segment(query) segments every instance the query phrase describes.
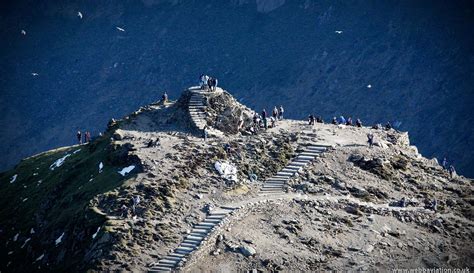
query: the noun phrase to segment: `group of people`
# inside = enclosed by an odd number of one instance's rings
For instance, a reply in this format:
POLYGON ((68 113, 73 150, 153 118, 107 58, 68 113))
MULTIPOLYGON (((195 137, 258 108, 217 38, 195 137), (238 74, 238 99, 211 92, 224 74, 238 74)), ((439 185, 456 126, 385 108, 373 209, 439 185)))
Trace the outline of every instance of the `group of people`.
POLYGON ((217 86, 218 82, 217 78, 213 77, 211 77, 205 74, 201 74, 200 78, 199 76, 200 86, 201 90, 204 90, 215 91, 217 86))
MULTIPOLYGON (((271 115, 270 116, 264 108, 259 116, 259 114, 255 112, 253 118, 253 124, 251 128, 251 131, 255 133, 261 128, 268 129, 269 127, 272 128, 276 126, 276 122, 280 120, 280 121, 283 120, 284 113, 284 109, 282 105, 278 106, 280 107, 275 106, 272 111, 271 115)), ((242 126, 240 122, 239 123, 239 128, 242 126)))
POLYGON ((310 125, 315 125, 315 123, 324 123, 324 120, 319 116, 315 116, 312 114, 311 113, 308 117, 309 126, 310 125))
POLYGON ((444 157, 442 161, 441 167, 442 166, 444 170, 448 171, 449 175, 450 175, 451 179, 454 178, 454 177, 456 173, 454 166, 451 163, 450 165, 446 157, 444 157))
POLYGON ((83 133, 80 131, 78 131, 76 135, 77 140, 78 144, 89 143, 91 140, 91 135, 89 131, 87 131, 83 133))
POLYGON ((347 119, 343 116, 342 115, 338 118, 334 117, 333 118, 331 123, 335 125, 342 125, 351 126, 362 127, 362 123, 360 119, 358 117, 355 122, 353 121, 352 117, 348 117, 347 119))

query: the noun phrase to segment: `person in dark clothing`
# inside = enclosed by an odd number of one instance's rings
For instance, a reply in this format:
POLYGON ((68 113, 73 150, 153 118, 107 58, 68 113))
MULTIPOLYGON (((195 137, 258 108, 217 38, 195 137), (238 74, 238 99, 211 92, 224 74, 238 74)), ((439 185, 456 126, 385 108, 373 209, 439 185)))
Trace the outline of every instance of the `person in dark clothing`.
POLYGON ((167 92, 163 92, 165 93, 162 95, 162 103, 167 103, 168 101, 168 96, 167 92))
POLYGON ((89 143, 90 141, 90 132, 86 131, 84 134, 84 143, 89 143))
POLYGON ((338 125, 338 122, 336 117, 333 117, 332 122, 330 122, 334 125, 338 125))
POLYGON ((309 125, 314 125, 315 123, 315 118, 313 114, 310 114, 308 118, 309 122, 309 125))
POLYGON ((347 127, 348 126, 352 126, 353 124, 352 119, 353 118, 349 117, 346 122, 347 127))
POLYGON ((204 141, 207 141, 208 136, 207 125, 205 125, 202 130, 203 130, 203 135, 204 141))
POLYGON ((362 127, 362 123, 360 119, 358 118, 356 121, 356 127, 362 127))
POLYGON ((264 126, 265 130, 266 129, 268 128, 267 123, 267 113, 265 109, 263 109, 262 114, 262 119, 264 126))
POLYGON ((81 131, 78 131, 76 135, 78 143, 78 144, 82 144, 82 136, 81 131))
POLYGON ((392 126, 390 122, 387 122, 386 126, 385 124, 385 129, 388 130, 392 129, 392 126))
POLYGON ((367 135, 369 147, 369 148, 373 148, 372 147, 374 143, 374 135, 370 133, 368 134, 367 135))
POLYGON ((449 167, 448 161, 446 157, 444 157, 442 161, 442 165, 443 169, 448 170, 448 165, 449 167))
POLYGON ((324 122, 321 116, 317 116, 316 118, 316 122, 319 123, 324 123, 324 122))

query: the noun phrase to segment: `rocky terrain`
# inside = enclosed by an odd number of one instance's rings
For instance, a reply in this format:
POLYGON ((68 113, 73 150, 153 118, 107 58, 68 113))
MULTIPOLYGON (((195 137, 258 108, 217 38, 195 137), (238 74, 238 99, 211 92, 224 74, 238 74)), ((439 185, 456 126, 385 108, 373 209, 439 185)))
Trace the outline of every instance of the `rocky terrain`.
POLYGON ((447 156, 461 174, 474 178, 473 125, 474 96, 472 91, 474 63, 473 4, 470 0, 395 1, 335 0, 209 0, 205 2, 184 0, 150 0, 118 2, 112 1, 61 1, 7 0, 1 3, 0 18, 0 80, 0 143, 0 171, 10 169, 23 158, 39 152, 74 143, 74 132, 88 130, 97 136, 111 117, 121 117, 154 100, 167 90, 171 98, 178 98, 182 89, 196 83, 201 72, 217 77, 240 101, 257 110, 283 104, 288 118, 303 119, 311 113, 323 116, 326 121, 339 115, 358 117, 366 124, 391 122, 402 130, 410 132, 411 140, 425 156, 441 158, 447 156))
POLYGON ((277 121, 276 127, 251 135, 238 132, 236 122, 242 114, 245 118, 244 128, 250 127, 252 111, 222 89, 209 93, 190 88, 176 101, 152 103, 119 120, 111 120, 105 132, 90 143, 53 150, 22 160, 18 166, 0 175, 0 272, 116 270, 137 271, 164 271, 168 270, 225 272, 234 271, 303 271, 359 269, 363 270, 426 267, 472 268, 473 209, 472 180, 458 175, 451 177, 436 161, 422 157, 405 132, 318 123, 311 127, 306 121, 288 120, 277 121), (223 133, 204 140, 188 107, 194 93, 204 97, 204 122, 210 127, 223 133), (369 148, 366 142, 369 131, 375 135, 375 147, 369 148))

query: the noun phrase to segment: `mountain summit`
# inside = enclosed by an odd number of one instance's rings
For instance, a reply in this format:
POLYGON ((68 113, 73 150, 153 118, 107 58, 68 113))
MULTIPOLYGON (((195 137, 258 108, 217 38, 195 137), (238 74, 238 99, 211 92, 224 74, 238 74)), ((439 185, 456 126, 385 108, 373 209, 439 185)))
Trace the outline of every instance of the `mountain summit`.
POLYGON ((420 156, 416 147, 410 145, 408 134, 394 130, 319 123, 309 125, 307 121, 283 119, 272 120, 266 129, 258 122, 254 112, 220 87, 211 92, 192 87, 184 91, 178 100, 152 103, 119 120, 111 120, 103 134, 87 143, 51 150, 22 160, 15 168, 0 174, 0 271, 5 272, 58 271, 72 272, 117 270, 163 272, 179 269, 183 271, 301 271, 336 270, 385 270, 407 268, 472 268, 473 209, 472 180, 447 172, 437 162, 420 156), (367 135, 373 135, 373 147, 367 145, 367 135))

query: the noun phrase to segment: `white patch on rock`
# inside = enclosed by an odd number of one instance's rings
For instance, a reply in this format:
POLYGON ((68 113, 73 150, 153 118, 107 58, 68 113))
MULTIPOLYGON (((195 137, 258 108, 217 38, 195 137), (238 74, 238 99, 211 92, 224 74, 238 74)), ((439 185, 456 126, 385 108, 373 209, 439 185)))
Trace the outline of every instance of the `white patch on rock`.
POLYGON ((27 198, 25 198, 21 201, 24 202, 25 202, 29 199, 27 198))
POLYGON ((12 176, 10 182, 10 183, 14 183, 16 180, 18 176, 17 174, 16 174, 12 176))
POLYGON ((99 173, 102 173, 104 165, 103 166, 103 162, 100 162, 99 165, 99 173))
POLYGON ((36 262, 37 262, 43 259, 45 255, 46 254, 42 254, 42 255, 38 257, 35 261, 36 262))
POLYGON ((35 234, 35 232, 34 228, 31 228, 30 233, 31 234, 35 234))
POLYGON ((223 178, 233 181, 237 182, 238 181, 237 174, 237 168, 233 165, 230 164, 226 162, 222 162, 218 161, 214 164, 215 168, 223 178))
POLYGON ((27 243, 31 240, 31 238, 27 238, 21 247, 21 249, 23 249, 27 243))
POLYGON ((18 238, 19 234, 18 232, 13 238, 13 241, 16 242, 18 238))
POLYGON ((58 237, 55 241, 56 246, 62 242, 62 239, 65 233, 63 232, 60 237, 58 237))
POLYGON ((50 166, 50 170, 53 170, 63 165, 66 159, 70 156, 72 155, 70 154, 66 154, 65 156, 57 160, 50 166))
POLYGON ((135 167, 136 166, 132 165, 127 167, 126 167, 122 169, 122 170, 117 173, 119 173, 123 176, 125 176, 132 171, 135 167))
POLYGON ((92 235, 92 239, 95 239, 98 234, 100 230, 100 227, 98 227, 97 231, 95 231, 97 232, 92 235))

